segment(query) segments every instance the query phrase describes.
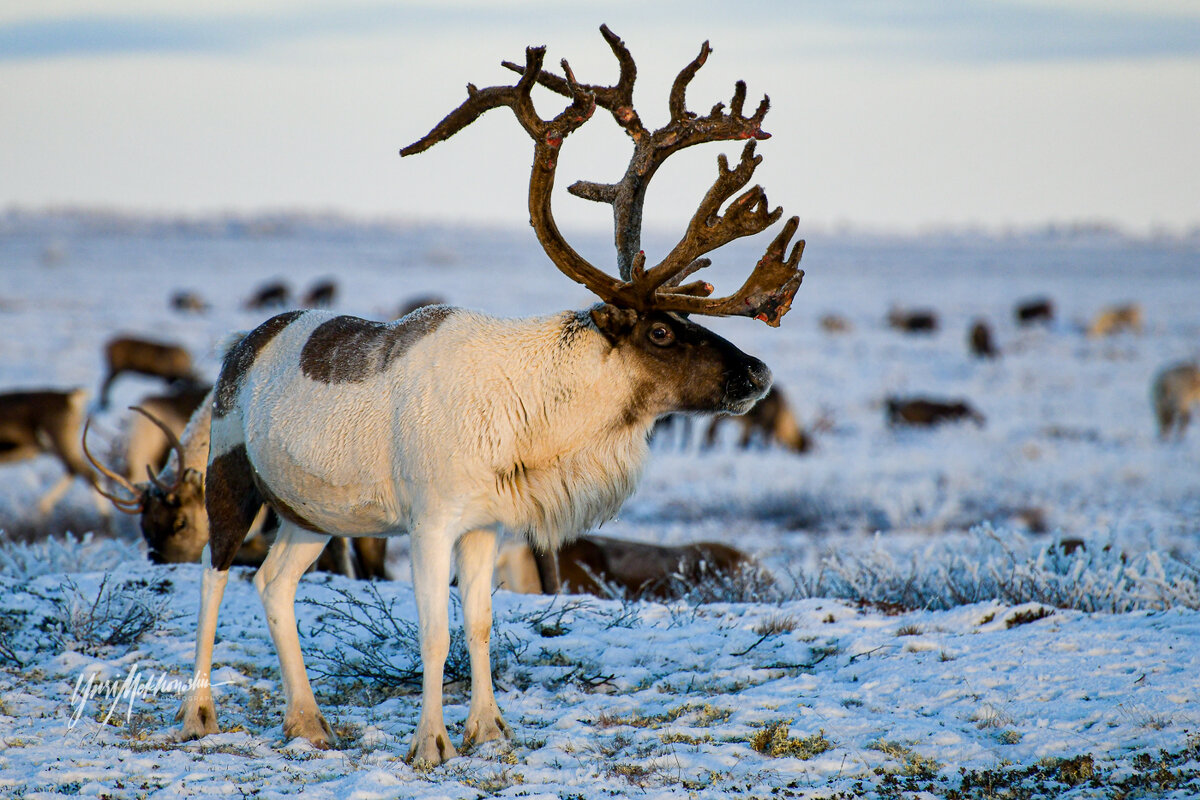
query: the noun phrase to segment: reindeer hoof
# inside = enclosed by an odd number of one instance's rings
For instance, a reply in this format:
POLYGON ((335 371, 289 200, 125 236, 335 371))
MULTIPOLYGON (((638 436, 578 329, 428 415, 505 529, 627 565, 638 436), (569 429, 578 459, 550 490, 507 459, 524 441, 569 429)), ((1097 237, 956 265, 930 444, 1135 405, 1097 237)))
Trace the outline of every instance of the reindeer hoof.
POLYGON ((469 718, 466 722, 462 748, 466 750, 475 745, 504 738, 511 738, 511 730, 499 714, 485 715, 475 719, 469 718))
POLYGON ((429 766, 435 766, 458 756, 444 729, 440 732, 423 734, 418 730, 412 742, 406 761, 411 765, 423 763, 429 766))
POLYGON ((289 713, 285 718, 283 726, 283 733, 287 739, 302 738, 308 741, 314 747, 322 750, 331 749, 335 737, 331 728, 319 710, 315 710, 308 712, 289 713))
POLYGON ((219 729, 215 708, 211 700, 206 703, 192 705, 186 704, 181 708, 176 720, 184 723, 174 736, 175 741, 181 742, 190 741, 201 738, 209 734, 218 733, 219 729))

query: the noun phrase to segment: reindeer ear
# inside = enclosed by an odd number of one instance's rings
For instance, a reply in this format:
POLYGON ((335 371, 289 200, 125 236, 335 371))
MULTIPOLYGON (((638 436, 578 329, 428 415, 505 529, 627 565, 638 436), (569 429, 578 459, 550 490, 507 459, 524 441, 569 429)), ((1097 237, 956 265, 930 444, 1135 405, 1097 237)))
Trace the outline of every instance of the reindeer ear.
POLYGON ((592 308, 590 314, 592 320, 600 332, 614 345, 632 330, 638 319, 637 312, 630 309, 621 308, 604 302, 592 308))
POLYGON ((202 492, 204 484, 204 475, 194 468, 188 468, 184 470, 183 477, 184 481, 193 485, 202 492))

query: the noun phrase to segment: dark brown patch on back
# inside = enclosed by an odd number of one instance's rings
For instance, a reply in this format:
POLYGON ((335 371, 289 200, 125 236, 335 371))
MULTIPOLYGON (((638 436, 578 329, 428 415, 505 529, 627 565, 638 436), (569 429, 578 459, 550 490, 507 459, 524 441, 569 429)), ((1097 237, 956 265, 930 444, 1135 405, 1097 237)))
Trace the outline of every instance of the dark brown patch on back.
POLYGON ((212 565, 219 570, 227 570, 232 563, 263 501, 257 488, 253 469, 243 443, 218 456, 211 462, 206 476, 205 499, 210 528, 210 549, 212 565))
POLYGON ((433 332, 456 310, 446 306, 426 306, 395 322, 386 324, 348 316, 338 316, 316 327, 301 351, 300 364, 303 373, 314 380, 329 384, 361 382, 385 370, 423 337, 433 332))
POLYGON ((246 374, 259 354, 277 334, 305 312, 301 311, 291 311, 273 317, 255 329, 234 346, 225 356, 214 397, 213 415, 218 418, 226 415, 232 409, 245 378, 246 374))

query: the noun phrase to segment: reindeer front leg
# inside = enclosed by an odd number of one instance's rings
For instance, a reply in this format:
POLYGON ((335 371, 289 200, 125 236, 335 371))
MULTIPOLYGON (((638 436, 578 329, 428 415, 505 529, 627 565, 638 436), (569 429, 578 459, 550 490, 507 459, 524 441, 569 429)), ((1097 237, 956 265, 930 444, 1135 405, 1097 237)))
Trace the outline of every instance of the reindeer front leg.
POLYGON ((219 608, 228 579, 228 570, 218 570, 212 566, 210 548, 206 545, 203 550, 202 559, 204 570, 202 581, 202 594, 198 622, 193 685, 184 700, 176 719, 183 723, 175 738, 179 741, 189 741, 219 731, 215 707, 211 693, 210 675, 219 608))
POLYGON ((423 673, 421 712, 407 758, 408 762, 422 761, 434 765, 455 757, 457 753, 451 744, 444 724, 443 709, 443 684, 444 666, 449 647, 448 606, 451 555, 454 539, 444 528, 427 528, 422 526, 413 531, 411 550, 412 575, 417 608, 423 673))
POLYGON ((509 729, 502 717, 495 700, 490 665, 490 635, 492 624, 492 576, 496 553, 496 531, 489 529, 478 529, 469 532, 459 539, 457 546, 459 588, 463 603, 464 623, 471 664, 471 701, 463 738, 464 750, 474 744, 495 740, 509 734, 509 729))
POLYGON ((289 738, 302 737, 319 749, 329 749, 334 737, 330 727, 317 706, 307 675, 299 642, 294 605, 299 579, 318 558, 330 536, 305 530, 288 521, 283 521, 275 542, 254 578, 266 615, 268 624, 280 661, 281 673, 287 704, 283 726, 284 735, 289 738))

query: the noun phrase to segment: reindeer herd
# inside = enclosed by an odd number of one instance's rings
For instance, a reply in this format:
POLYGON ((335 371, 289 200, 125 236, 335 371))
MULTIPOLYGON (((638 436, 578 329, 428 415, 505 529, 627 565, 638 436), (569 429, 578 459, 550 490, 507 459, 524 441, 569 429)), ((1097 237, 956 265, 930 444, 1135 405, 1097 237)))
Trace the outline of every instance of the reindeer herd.
MULTIPOLYGON (((696 322, 704 316, 743 316, 778 327, 804 277, 795 216, 785 222, 738 291, 715 299, 711 283, 688 279, 711 264, 707 254, 735 240, 765 231, 783 218, 758 185, 746 190, 758 163, 768 99, 747 113, 745 83, 737 82, 731 102, 703 114, 688 109, 687 87, 710 53, 707 41, 670 88, 668 124, 656 131, 645 127, 632 102, 637 67, 625 44, 605 26, 600 29, 620 68, 613 86, 579 83, 565 59, 558 75, 543 68, 544 48, 528 48, 513 85, 467 88, 467 100, 400 155, 412 156, 457 135, 489 111, 506 106, 534 143, 528 200, 533 230, 552 265, 595 295, 595 305, 522 319, 501 319, 424 297, 389 324, 336 313, 337 283, 323 279, 300 298, 307 310, 294 310, 287 285, 277 281, 256 291, 245 307, 279 311, 253 330, 229 337, 214 385, 199 375, 186 348, 123 335, 106 344, 98 407, 106 407, 113 382, 130 372, 163 380, 168 391, 143 399, 129 420, 122 466, 107 465, 90 450, 86 391, 22 391, 0 395, 0 460, 13 461, 49 452, 68 473, 39 500, 39 513, 48 513, 75 476, 86 480, 114 509, 137 516, 150 560, 160 563, 202 562, 203 580, 195 659, 195 686, 181 709, 179 739, 195 739, 220 730, 209 682, 220 601, 233 564, 257 565, 255 580, 279 657, 286 699, 283 732, 325 749, 335 740, 308 683, 293 607, 299 577, 314 566, 361 578, 387 578, 386 539, 409 536, 424 671, 421 712, 408 757, 435 764, 455 756, 442 716, 442 673, 449 643, 447 604, 452 571, 457 573, 471 665, 471 701, 462 735, 463 747, 509 735, 493 693, 489 655, 492 590, 496 583, 520 592, 619 591, 633 597, 669 597, 678 581, 754 567, 747 555, 719 542, 669 548, 590 535, 589 531, 615 514, 637 485, 647 460, 652 430, 661 440, 709 414, 701 449, 714 448, 727 421, 740 427, 739 441, 806 454, 831 423, 828 413, 805 429, 765 364, 696 322), (600 110, 607 111, 634 146, 625 174, 617 183, 575 182, 568 192, 613 207, 616 275, 589 262, 566 241, 555 222, 550 200, 562 146, 600 110), (714 181, 675 247, 653 266, 641 246, 642 209, 649 182, 667 157, 692 144, 745 141, 737 164, 720 155, 714 181), (535 85, 566 98, 561 113, 544 120, 530 98, 535 85), (500 528, 518 538, 497 553, 500 528)), ((1183 363, 1164 369, 1153 384, 1153 406, 1161 437, 1182 436, 1200 396, 1200 368, 1183 363)), ((886 397, 888 425, 927 426, 958 419, 984 425, 984 417, 964 399, 886 397)), ((940 327, 935 309, 891 309, 886 324, 909 335, 929 334, 940 327)), ((1141 329, 1141 310, 1130 306, 1098 316, 1089 335, 1141 329)), ((967 337, 971 353, 983 359, 1001 355, 986 321, 978 320, 967 337)), ((1021 325, 1053 318, 1053 303, 1043 298, 1015 309, 1021 325)), ((209 304, 194 292, 178 292, 170 300, 179 311, 204 312, 209 304)), ((849 335, 851 324, 830 314, 820 324, 831 335, 849 335)))

